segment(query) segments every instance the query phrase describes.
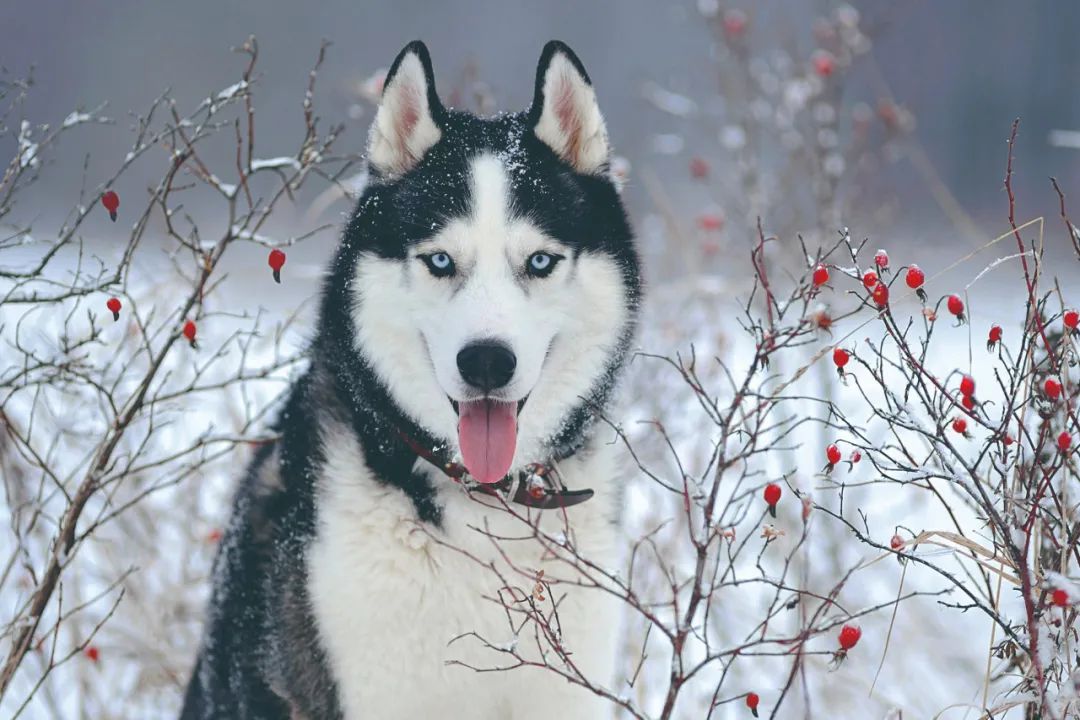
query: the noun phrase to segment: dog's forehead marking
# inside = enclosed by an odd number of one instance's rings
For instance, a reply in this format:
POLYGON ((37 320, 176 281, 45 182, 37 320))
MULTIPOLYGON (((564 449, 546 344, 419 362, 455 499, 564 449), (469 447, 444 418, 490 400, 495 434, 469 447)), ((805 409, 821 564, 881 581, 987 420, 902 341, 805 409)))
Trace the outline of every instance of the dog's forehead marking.
POLYGON ((496 236, 499 230, 508 228, 510 220, 510 186, 507 170, 500 158, 488 153, 483 153, 471 161, 471 188, 472 199, 470 223, 483 231, 476 240, 489 240, 496 236))
POLYGON ((513 168, 507 165, 508 160, 501 153, 483 152, 471 158, 468 163, 469 183, 469 196, 466 214, 450 224, 440 235, 452 254, 457 254, 460 260, 475 267, 485 267, 503 274, 523 259, 519 255, 530 252, 547 238, 541 229, 527 218, 515 213, 513 168))

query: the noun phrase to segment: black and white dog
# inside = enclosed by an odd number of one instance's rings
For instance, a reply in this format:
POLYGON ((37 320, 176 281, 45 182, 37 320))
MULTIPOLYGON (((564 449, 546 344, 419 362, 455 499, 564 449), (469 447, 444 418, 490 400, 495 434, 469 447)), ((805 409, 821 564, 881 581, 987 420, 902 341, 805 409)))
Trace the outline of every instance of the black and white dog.
POLYGON ((485 119, 445 108, 439 101, 427 48, 417 41, 403 49, 388 74, 368 145, 371 180, 351 218, 327 278, 308 371, 294 386, 278 421, 279 440, 259 451, 239 491, 217 562, 205 638, 187 694, 182 719, 361 719, 595 720, 610 714, 601 700, 558 673, 606 684, 614 677, 617 612, 611 594, 574 579, 574 567, 538 539, 557 535, 600 568, 614 569, 619 561, 617 519, 619 491, 614 440, 595 419, 606 407, 635 331, 640 289, 639 264, 629 223, 609 168, 608 137, 589 77, 574 52, 559 42, 548 43, 540 57, 532 106, 526 112, 485 119), (497 600, 514 581, 527 589, 540 569, 556 584, 559 641, 567 654, 540 651, 543 644, 497 600), (506 651, 550 667, 481 674, 448 661, 488 668, 518 664, 506 651), (492 644, 450 640, 471 632, 492 644))

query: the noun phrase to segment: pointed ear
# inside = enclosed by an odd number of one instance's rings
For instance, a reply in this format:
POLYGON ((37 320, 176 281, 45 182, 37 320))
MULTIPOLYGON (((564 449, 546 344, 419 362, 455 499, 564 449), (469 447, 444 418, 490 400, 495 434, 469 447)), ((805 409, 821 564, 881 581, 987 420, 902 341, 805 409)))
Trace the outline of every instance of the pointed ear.
POLYGON ((368 138, 368 164, 382 174, 391 176, 403 174, 416 166, 430 148, 441 138, 442 132, 440 128, 445 111, 436 93, 431 60, 426 46, 421 41, 414 41, 405 47, 396 58, 385 79, 380 104, 368 138))
POLYGON ((591 82, 581 62, 570 48, 560 41, 551 41, 545 46, 538 65, 533 102, 529 112, 529 119, 538 138, 553 149, 560 157, 581 173, 598 173, 605 169, 610 154, 605 123, 599 109, 591 82))

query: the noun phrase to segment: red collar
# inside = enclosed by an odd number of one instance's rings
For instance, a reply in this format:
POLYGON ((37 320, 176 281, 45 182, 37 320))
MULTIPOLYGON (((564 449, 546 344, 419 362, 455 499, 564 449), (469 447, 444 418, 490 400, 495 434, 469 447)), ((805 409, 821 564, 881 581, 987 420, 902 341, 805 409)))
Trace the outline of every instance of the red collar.
POLYGON ((468 490, 506 499, 507 501, 533 508, 542 509, 566 508, 583 503, 593 497, 594 491, 590 489, 571 491, 562 486, 555 471, 550 465, 537 463, 529 464, 517 476, 509 475, 495 483, 486 484, 478 483, 470 477, 464 465, 442 460, 432 451, 398 428, 397 433, 412 451, 468 490))

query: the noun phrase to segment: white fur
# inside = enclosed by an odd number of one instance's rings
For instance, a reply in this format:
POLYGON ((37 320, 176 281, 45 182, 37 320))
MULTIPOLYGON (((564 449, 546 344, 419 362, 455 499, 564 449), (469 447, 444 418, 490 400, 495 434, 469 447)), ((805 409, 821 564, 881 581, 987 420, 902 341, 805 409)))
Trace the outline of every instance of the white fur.
POLYGON ((542 112, 535 128, 536 136, 580 172, 593 174, 604 168, 610 155, 606 127, 592 87, 563 53, 557 52, 552 58, 545 72, 543 84, 544 102, 542 112))
MULTIPOLYGON (((484 648, 475 638, 451 639, 473 631, 495 644, 513 639, 504 609, 487 598, 497 597, 501 580, 483 564, 494 563, 511 584, 529 592, 535 570, 544 569, 547 578, 573 580, 576 574, 567 564, 543 555, 535 539, 500 543, 520 573, 510 569, 489 539, 474 529, 488 527, 495 536, 527 537, 532 530, 500 507, 489 507, 446 478, 433 472, 443 510, 443 529, 419 525, 410 501, 401 490, 377 483, 366 471, 361 449, 353 436, 341 428, 324 432, 327 465, 318 485, 318 537, 308 551, 309 593, 339 692, 346 720, 414 720, 418 718, 467 718, 474 720, 594 720, 611 716, 610 707, 591 693, 568 683, 549 670, 526 668, 488 674, 445 664, 452 659, 483 668, 512 665, 511 656, 484 648), (475 555, 479 563, 455 550, 455 546, 475 555)), ((593 486, 598 497, 567 511, 569 525, 581 554, 605 567, 615 567, 616 530, 611 515, 616 494, 612 445, 605 441, 561 464, 560 470, 571 487, 593 486)), ((604 591, 554 584, 552 590, 557 597, 567 594, 558 611, 565 645, 586 677, 610 687, 619 602, 604 591)), ((555 510, 540 513, 540 531, 554 534, 564 530, 563 515, 555 510)), ((518 639, 517 650, 525 657, 539 659, 529 626, 518 639)))
POLYGON ((385 87, 377 114, 369 132, 368 149, 368 161, 389 176, 399 175, 411 169, 441 137, 441 131, 433 119, 428 98, 428 85, 421 60, 411 51, 403 58, 394 75, 385 87))
POLYGON ((353 321, 359 340, 379 377, 412 420, 457 449, 457 418, 446 396, 461 401, 472 394, 459 376, 456 354, 471 341, 495 338, 507 344, 517 356, 517 368, 510 384, 500 392, 503 399, 515 401, 529 397, 520 415, 514 468, 543 459, 544 443, 558 431, 567 411, 591 390, 615 350, 627 318, 626 289, 615 261, 607 255, 583 253, 575 262, 571 250, 541 232, 532 222, 510 216, 507 172, 501 160, 485 154, 472 161, 472 209, 467 216, 450 222, 441 232, 412 249, 405 263, 393 259, 363 258, 358 265, 356 287, 358 311, 353 321), (540 249, 567 255, 548 278, 531 279, 521 276, 529 256, 540 249), (447 252, 458 266, 455 278, 434 278, 415 254, 447 252))

